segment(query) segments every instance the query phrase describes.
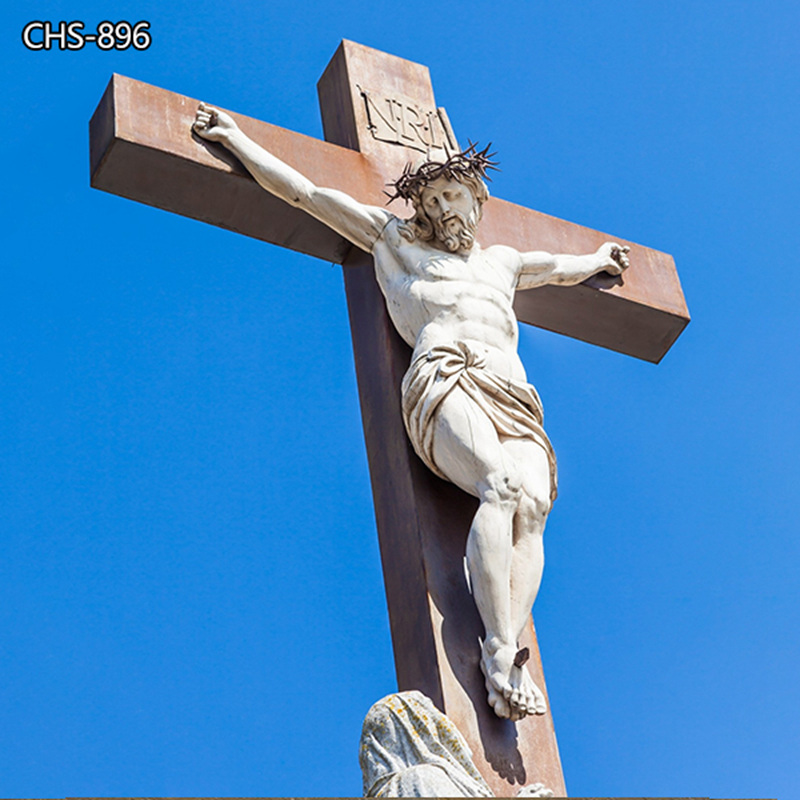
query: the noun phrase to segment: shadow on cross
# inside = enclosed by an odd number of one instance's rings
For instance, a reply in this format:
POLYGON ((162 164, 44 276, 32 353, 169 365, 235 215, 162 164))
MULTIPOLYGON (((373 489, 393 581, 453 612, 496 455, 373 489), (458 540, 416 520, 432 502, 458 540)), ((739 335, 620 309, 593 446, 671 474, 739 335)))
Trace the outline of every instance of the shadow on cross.
POLYGON ((191 128, 191 137, 194 142, 199 145, 217 160, 221 161, 231 167, 233 172, 250 178, 250 174, 238 158, 225 148, 222 144, 205 139, 201 137, 191 128))
POLYGON ((606 272, 601 272, 589 278, 582 283, 593 288, 606 290, 618 286, 624 285, 624 280, 622 275, 612 275, 606 272))
MULTIPOLYGON (((479 639, 484 635, 483 626, 466 581, 463 564, 467 536, 479 502, 453 485, 434 476, 420 461, 415 464, 423 473, 418 476, 436 500, 429 508, 437 509, 439 514, 447 514, 447 519, 436 519, 436 529, 446 532, 427 553, 427 568, 437 573, 441 578, 430 584, 431 597, 442 618, 442 642, 450 669, 465 693, 474 702, 481 752, 473 752, 477 763, 484 759, 495 773, 512 785, 524 786, 529 778, 518 745, 517 723, 497 717, 488 703, 483 675, 479 667, 480 649, 479 639)), ((478 742, 473 741, 469 743, 475 751, 478 742)))

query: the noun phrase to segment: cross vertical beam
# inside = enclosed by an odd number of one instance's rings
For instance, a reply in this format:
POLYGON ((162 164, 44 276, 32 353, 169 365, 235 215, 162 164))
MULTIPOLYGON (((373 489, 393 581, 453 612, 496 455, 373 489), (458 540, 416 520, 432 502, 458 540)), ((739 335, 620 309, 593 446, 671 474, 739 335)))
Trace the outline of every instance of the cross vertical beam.
MULTIPOLYGON (((467 587, 463 566, 467 535, 478 501, 433 475, 415 455, 406 435, 401 414, 400 385, 412 353, 393 328, 375 279, 371 257, 354 249, 343 264, 362 413, 372 483, 399 690, 417 689, 429 696, 465 736, 477 767, 497 796, 512 796, 521 785, 541 780, 559 796, 566 794, 551 714, 530 716, 517 723, 498 718, 488 704, 479 661, 479 639, 484 629, 467 587)), ((318 84, 326 140, 357 149, 386 167, 385 176, 398 175, 416 153, 395 143, 380 141, 372 135, 364 92, 382 86, 382 95, 398 96, 425 109, 436 109, 428 68, 351 42, 343 42, 318 84)), ((546 688, 532 621, 520 646, 528 646, 533 654, 528 666, 539 687, 546 688)))

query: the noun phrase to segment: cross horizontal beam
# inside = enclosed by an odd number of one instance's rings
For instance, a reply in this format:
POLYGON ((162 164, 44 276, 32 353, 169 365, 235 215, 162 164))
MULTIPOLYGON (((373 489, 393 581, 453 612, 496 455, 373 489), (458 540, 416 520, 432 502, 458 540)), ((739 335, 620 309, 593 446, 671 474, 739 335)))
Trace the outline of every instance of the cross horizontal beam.
MULTIPOLYGON (((312 217, 263 191, 228 152, 189 133, 199 101, 115 74, 90 122, 91 185, 96 188, 340 264, 351 250, 351 244, 312 217)), ((631 247, 631 266, 622 279, 601 275, 573 288, 549 286, 517 293, 515 307, 519 320, 652 362, 660 360, 690 320, 672 256, 495 198, 489 199, 478 234, 482 244, 504 243, 522 250, 588 253, 610 238, 631 247)), ((383 175, 367 155, 231 112, 246 134, 319 185, 338 188, 365 203, 384 205, 386 181, 393 176, 383 175)))

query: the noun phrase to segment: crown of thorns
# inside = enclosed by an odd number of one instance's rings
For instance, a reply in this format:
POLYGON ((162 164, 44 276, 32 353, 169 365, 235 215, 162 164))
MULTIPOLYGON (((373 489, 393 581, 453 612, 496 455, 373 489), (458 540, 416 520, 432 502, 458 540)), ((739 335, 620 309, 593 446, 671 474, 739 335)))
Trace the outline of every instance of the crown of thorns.
POLYGON ((499 171, 498 163, 492 160, 496 153, 489 153, 491 143, 481 151, 477 151, 477 145, 470 142, 470 146, 462 152, 451 156, 444 162, 427 161, 415 169, 409 163, 399 179, 386 185, 394 188, 394 194, 384 192, 389 198, 387 204, 399 198, 409 201, 427 185, 438 178, 444 176, 450 179, 469 176, 484 180, 492 180, 487 174, 488 169, 499 171))

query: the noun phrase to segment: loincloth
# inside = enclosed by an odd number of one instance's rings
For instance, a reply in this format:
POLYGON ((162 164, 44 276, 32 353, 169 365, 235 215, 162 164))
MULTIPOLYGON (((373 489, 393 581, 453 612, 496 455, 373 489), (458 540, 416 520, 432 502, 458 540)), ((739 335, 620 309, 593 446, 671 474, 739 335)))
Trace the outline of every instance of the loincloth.
POLYGON ((532 439, 545 450, 550 468, 551 485, 550 500, 554 500, 557 494, 557 466, 555 453, 543 426, 543 407, 535 388, 527 383, 501 377, 486 367, 484 356, 473 351, 463 341, 435 347, 415 359, 404 377, 402 385, 402 406, 404 423, 410 440, 416 452, 430 470, 442 478, 448 479, 436 465, 433 455, 436 414, 441 403, 451 392, 457 389, 465 393, 493 424, 499 437, 532 439))

